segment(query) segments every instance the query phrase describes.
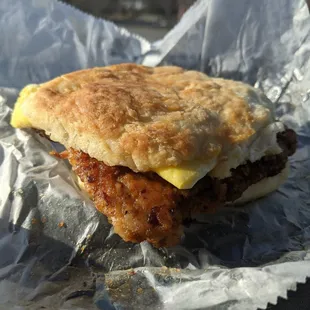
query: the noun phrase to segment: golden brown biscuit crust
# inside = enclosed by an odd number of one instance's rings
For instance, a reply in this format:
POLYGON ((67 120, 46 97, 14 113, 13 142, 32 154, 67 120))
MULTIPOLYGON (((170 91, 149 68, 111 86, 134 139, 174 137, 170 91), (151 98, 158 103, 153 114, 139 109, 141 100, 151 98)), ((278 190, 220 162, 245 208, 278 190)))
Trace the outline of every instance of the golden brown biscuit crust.
POLYGON ((236 144, 244 143, 254 136, 257 131, 272 121, 270 110, 262 105, 261 100, 268 100, 260 95, 251 97, 254 88, 239 82, 220 79, 211 79, 205 74, 194 71, 187 71, 178 67, 162 67, 152 68, 134 64, 122 64, 105 67, 83 70, 64 75, 42 85, 39 89, 23 107, 25 114, 29 119, 33 127, 44 130, 52 139, 66 146, 80 150, 109 165, 124 165, 135 171, 147 171, 166 166, 174 166, 189 160, 209 160, 228 150, 236 144))

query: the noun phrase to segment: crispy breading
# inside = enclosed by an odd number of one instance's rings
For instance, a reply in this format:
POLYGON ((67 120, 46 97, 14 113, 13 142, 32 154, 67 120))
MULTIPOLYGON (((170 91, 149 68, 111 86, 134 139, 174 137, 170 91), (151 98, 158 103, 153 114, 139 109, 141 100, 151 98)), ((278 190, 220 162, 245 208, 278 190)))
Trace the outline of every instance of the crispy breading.
POLYGON ((114 227, 114 231, 122 237, 125 241, 140 242, 147 240, 151 243, 157 246, 172 245, 177 244, 182 234, 182 217, 181 210, 176 208, 181 197, 173 186, 163 180, 155 174, 151 173, 135 173, 129 169, 124 167, 111 167, 90 157, 86 154, 82 152, 71 149, 61 155, 65 158, 68 157, 74 171, 83 183, 85 189, 93 199, 96 207, 99 211, 106 215, 109 220, 114 227))
POLYGON ((249 162, 232 170, 232 176, 221 180, 206 176, 202 179, 190 190, 180 190, 161 178, 156 173, 136 173, 128 168, 117 166, 111 167, 99 161, 80 151, 70 149, 61 154, 61 158, 68 158, 73 170, 83 183, 83 187, 93 200, 96 208, 106 216, 114 227, 115 232, 121 236, 125 241, 138 242, 146 240, 157 247, 175 245, 179 243, 183 230, 183 222, 197 214, 207 212, 213 212, 218 208, 241 198, 242 202, 263 196, 279 187, 287 177, 287 156, 295 152, 296 146, 296 136, 294 132, 287 129, 284 133, 278 134, 278 140, 283 150, 281 154, 266 156, 254 163, 249 162))

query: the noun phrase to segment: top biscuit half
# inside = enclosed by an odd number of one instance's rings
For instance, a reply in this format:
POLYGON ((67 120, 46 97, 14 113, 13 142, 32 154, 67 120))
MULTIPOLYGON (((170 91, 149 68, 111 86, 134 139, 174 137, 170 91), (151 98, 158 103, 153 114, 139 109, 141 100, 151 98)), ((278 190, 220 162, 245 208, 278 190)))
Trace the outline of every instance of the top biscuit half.
POLYGON ((164 167, 174 167, 191 161, 210 162, 215 158, 224 157, 238 146, 248 145, 261 129, 274 122, 270 101, 259 91, 244 83, 216 78, 211 78, 204 74, 194 71, 187 71, 179 67, 170 66, 153 68, 134 64, 122 64, 104 67, 88 69, 66 74, 33 88, 22 103, 21 109, 29 122, 23 126, 43 130, 53 140, 61 143, 66 147, 80 150, 110 166, 120 165, 128 167, 136 172, 152 171, 164 167))

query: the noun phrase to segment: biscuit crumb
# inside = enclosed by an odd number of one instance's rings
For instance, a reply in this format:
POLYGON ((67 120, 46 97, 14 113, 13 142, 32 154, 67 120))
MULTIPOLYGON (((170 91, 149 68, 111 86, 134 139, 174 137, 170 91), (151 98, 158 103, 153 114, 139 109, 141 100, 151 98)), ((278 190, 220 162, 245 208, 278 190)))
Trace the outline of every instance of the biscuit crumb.
POLYGON ((136 274, 136 273, 133 269, 129 271, 128 270, 128 274, 132 276, 136 274))
POLYGON ((57 225, 61 228, 66 228, 67 226, 65 222, 62 221, 57 225))

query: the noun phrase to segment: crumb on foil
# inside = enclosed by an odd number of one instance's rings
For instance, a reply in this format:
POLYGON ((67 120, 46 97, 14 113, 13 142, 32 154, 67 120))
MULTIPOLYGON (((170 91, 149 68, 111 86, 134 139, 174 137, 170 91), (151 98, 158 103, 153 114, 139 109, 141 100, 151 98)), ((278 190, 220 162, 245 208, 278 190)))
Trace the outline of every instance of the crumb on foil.
POLYGON ((59 222, 58 227, 61 228, 66 228, 67 226, 65 222, 64 221, 60 221, 62 222, 59 222))

